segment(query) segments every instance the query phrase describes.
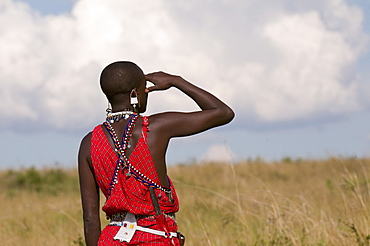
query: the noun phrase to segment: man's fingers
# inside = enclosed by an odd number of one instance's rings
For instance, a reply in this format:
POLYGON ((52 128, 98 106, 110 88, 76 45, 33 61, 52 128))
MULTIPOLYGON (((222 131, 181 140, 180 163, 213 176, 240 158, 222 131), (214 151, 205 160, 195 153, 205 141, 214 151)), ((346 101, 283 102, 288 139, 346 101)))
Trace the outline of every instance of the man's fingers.
POLYGON ((146 80, 151 81, 153 80, 158 73, 159 72, 155 72, 151 73, 145 75, 146 80))

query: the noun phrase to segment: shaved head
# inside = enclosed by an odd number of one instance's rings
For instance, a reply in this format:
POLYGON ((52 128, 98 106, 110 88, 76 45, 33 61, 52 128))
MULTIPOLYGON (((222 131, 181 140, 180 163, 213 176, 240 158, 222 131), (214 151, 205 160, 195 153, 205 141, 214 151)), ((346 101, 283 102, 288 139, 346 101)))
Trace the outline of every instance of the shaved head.
POLYGON ((121 101, 128 96, 132 89, 138 87, 145 79, 143 71, 134 63, 126 61, 119 61, 111 64, 104 68, 101 74, 100 81, 100 85, 103 92, 112 105, 119 103, 121 101))

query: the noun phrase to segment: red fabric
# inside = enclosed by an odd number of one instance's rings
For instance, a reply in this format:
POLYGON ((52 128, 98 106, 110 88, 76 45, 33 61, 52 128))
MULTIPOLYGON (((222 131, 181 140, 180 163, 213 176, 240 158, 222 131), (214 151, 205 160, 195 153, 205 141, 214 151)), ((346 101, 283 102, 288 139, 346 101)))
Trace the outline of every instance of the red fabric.
MULTIPOLYGON (((118 181, 111 193, 110 197, 108 197, 108 191, 113 174, 118 161, 118 157, 114 151, 102 129, 103 125, 99 125, 92 131, 91 148, 91 153, 92 164, 96 181, 102 192, 107 199, 102 209, 108 216, 120 212, 128 211, 137 215, 154 215, 155 213, 150 196, 148 187, 133 177, 133 175, 129 176, 126 175, 127 171, 120 171, 118 175, 118 181)), ((146 133, 148 130, 148 117, 143 117, 142 135, 131 154, 129 160, 132 165, 147 177, 157 184, 161 184, 160 183, 146 140, 146 133)), ((129 244, 113 240, 113 238, 118 231, 120 227, 116 226, 107 226, 102 231, 98 245, 165 245, 163 237, 144 232, 137 231, 129 244)), ((171 202, 165 192, 157 189, 155 190, 161 210, 165 213, 175 213, 180 209, 176 192, 170 179, 169 180, 172 192, 173 202, 171 202)), ((147 227, 159 230, 154 217, 144 218, 138 220, 138 225, 147 227)), ((177 224, 172 218, 165 216, 171 232, 177 232, 177 224)), ((176 245, 179 245, 177 239, 175 239, 176 245)))

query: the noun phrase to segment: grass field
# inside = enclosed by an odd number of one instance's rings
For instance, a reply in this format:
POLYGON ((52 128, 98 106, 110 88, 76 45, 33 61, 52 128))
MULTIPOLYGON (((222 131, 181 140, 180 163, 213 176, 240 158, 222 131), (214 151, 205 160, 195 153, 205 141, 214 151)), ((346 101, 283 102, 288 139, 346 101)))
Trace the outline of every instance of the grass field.
MULTIPOLYGON (((187 236, 186 245, 238 245, 370 245, 370 160, 351 158, 344 159, 332 158, 325 160, 293 160, 287 158, 277 163, 266 163, 262 160, 257 160, 242 162, 232 165, 225 163, 209 163, 169 166, 169 174, 173 180, 180 198, 180 211, 177 216, 180 231, 187 236)), ((0 206, 0 245, 84 245, 83 241, 82 215, 79 194, 77 170, 49 169, 38 170, 31 168, 23 170, 10 170, 0 172, 1 201, 0 206)), ((102 215, 102 225, 108 224, 102 215)))

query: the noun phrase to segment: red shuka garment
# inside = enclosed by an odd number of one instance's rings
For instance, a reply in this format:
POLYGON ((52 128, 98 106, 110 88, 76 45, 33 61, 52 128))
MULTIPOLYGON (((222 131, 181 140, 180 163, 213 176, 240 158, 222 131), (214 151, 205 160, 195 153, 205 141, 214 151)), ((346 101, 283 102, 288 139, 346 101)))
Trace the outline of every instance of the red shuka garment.
MULTIPOLYGON (((120 170, 117 178, 118 182, 111 191, 111 195, 108 197, 108 192, 113 175, 117 164, 118 158, 102 129, 103 125, 97 125, 92 132, 91 145, 91 151, 90 151, 93 169, 96 181, 100 189, 107 199, 102 209, 108 217, 113 214, 128 211, 136 215, 154 215, 155 213, 151 200, 148 186, 137 180, 133 175, 127 176, 127 170, 120 170)), ((147 143, 146 134, 148 130, 148 121, 146 117, 143 117, 142 135, 131 154, 128 161, 138 170, 147 177, 157 184, 161 184, 160 183, 147 143)), ((136 231, 130 243, 122 242, 112 239, 121 227, 108 225, 103 230, 99 239, 98 245, 164 245, 164 237, 140 231, 136 231)), ((164 191, 155 188, 155 190, 161 210, 165 213, 176 213, 179 209, 179 204, 177 195, 171 180, 168 177, 172 193, 173 201, 172 203, 164 191)), ((138 219, 137 224, 146 227, 153 229, 160 230, 159 226, 156 223, 154 216, 138 219)), ((178 226, 172 218, 165 216, 171 232, 177 232, 178 226)), ((177 245, 179 245, 177 238, 173 238, 177 245)))

